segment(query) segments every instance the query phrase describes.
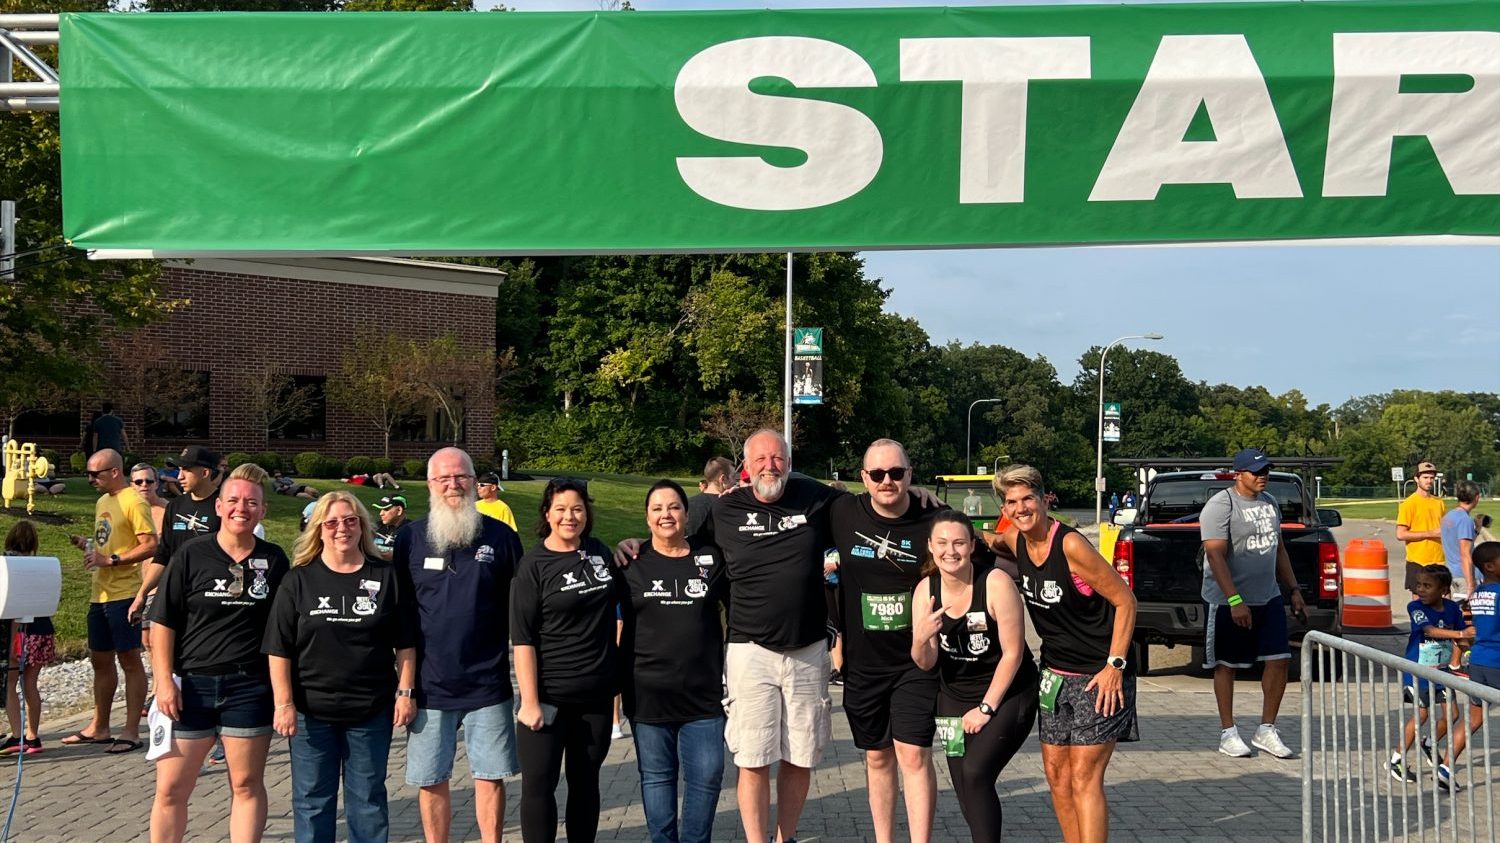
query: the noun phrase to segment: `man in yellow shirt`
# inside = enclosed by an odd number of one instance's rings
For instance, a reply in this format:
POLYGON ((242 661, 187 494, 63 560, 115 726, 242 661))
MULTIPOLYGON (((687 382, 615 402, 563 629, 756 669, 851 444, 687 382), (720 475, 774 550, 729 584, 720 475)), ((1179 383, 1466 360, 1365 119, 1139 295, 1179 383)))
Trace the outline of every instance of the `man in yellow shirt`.
POLYGON ((103 494, 98 498, 91 549, 83 536, 73 536, 74 544, 85 551, 84 566, 92 572, 90 606, 87 618, 87 635, 93 670, 94 717, 87 726, 62 740, 63 745, 109 744, 108 754, 123 754, 140 748, 139 721, 146 694, 146 677, 141 658, 141 627, 138 619, 129 617, 129 608, 141 584, 140 563, 152 557, 158 544, 149 504, 130 485, 125 474, 121 455, 110 448, 93 453, 87 464, 88 482, 103 494), (118 739, 111 737, 110 710, 117 686, 116 661, 125 677, 126 693, 125 726, 118 739))
POLYGON ((518 531, 512 510, 505 502, 498 497, 498 493, 501 489, 498 475, 491 472, 480 476, 477 480, 477 489, 478 499, 475 505, 477 510, 483 514, 496 519, 508 525, 514 530, 518 531))
POLYGON ((1422 462, 1416 468, 1417 489, 1401 503, 1398 510, 1396 539, 1406 544, 1405 588, 1409 592, 1415 593, 1417 575, 1424 566, 1432 564, 1443 565, 1445 560, 1441 539, 1441 524, 1445 509, 1442 499, 1432 494, 1437 472, 1434 463, 1422 462))

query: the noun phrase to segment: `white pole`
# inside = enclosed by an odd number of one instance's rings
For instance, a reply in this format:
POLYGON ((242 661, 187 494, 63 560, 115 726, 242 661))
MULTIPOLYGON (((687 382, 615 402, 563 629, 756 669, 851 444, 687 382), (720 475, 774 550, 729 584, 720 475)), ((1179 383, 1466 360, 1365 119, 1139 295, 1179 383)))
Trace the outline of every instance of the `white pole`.
POLYGON ((792 431, 792 388, 793 366, 793 317, 792 313, 793 299, 793 254, 788 252, 786 258, 786 302, 785 323, 783 435, 787 445, 789 461, 791 453, 792 431))
POLYGON ((1095 477, 1096 501, 1095 524, 1102 524, 1102 495, 1105 485, 1102 469, 1102 460, 1105 362, 1110 349, 1128 340, 1139 339, 1159 340, 1164 337, 1156 332, 1140 335, 1131 335, 1119 338, 1107 345, 1101 354, 1099 369, 1098 423, 1096 441, 1096 468, 1095 477))
POLYGON ((990 399, 979 399, 971 403, 968 410, 966 426, 966 474, 972 474, 971 454, 972 426, 972 412, 975 406, 982 403, 998 403, 1004 399, 992 398, 990 399))
MULTIPOLYGON (((0 201, 0 278, 12 278, 15 264, 14 255, 17 250, 15 230, 16 217, 15 213, 16 203, 11 200, 0 201)), ((8 65, 8 57, 2 61, 8 65)))

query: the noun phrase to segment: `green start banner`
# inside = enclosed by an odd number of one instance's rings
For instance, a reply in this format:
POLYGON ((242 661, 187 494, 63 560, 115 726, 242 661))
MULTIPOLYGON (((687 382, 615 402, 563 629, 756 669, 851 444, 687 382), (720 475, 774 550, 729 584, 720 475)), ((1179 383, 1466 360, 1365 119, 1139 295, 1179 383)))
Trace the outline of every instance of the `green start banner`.
POLYGON ((61 20, 63 177, 66 233, 74 245, 108 256, 319 254, 443 255, 904 248, 1500 234, 1500 1, 1358 2, 602 13, 404 14, 67 14, 61 20))

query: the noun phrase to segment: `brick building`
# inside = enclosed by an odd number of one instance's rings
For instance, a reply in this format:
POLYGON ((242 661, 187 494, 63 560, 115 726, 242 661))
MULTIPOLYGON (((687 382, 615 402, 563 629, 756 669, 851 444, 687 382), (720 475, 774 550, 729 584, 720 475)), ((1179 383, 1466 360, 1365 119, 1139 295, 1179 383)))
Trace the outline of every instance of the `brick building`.
MULTIPOLYGON (((188 444, 207 444, 223 453, 275 451, 285 457, 309 451, 336 458, 382 455, 384 434, 374 423, 341 405, 328 389, 359 333, 388 333, 423 342, 451 331, 465 350, 495 349, 495 301, 506 274, 495 269, 395 258, 261 258, 176 261, 164 263, 161 278, 166 294, 189 302, 167 319, 136 332, 111 338, 116 351, 108 365, 106 394, 84 401, 78 410, 17 418, 17 438, 56 449, 64 456, 77 449, 88 421, 107 399, 126 423, 130 450, 142 460, 176 452, 188 444), (266 409, 296 407, 290 414, 266 409)), ((405 413, 393 431, 389 454, 399 467, 403 459, 424 457, 453 439, 452 425, 435 404, 405 413)), ((494 452, 492 381, 461 395, 459 442, 479 460, 494 452)))

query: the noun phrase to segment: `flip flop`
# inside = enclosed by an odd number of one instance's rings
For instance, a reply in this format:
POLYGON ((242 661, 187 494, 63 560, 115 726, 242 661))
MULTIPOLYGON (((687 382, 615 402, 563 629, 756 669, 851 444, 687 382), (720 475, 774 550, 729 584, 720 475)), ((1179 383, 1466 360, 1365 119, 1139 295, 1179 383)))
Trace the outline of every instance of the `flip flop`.
POLYGON ((61 739, 59 743, 65 746, 78 746, 96 744, 110 744, 114 742, 114 738, 101 738, 84 734, 81 730, 61 739))
POLYGON ((124 754, 141 749, 143 745, 141 741, 120 738, 112 741, 109 749, 105 750, 105 754, 124 754))

